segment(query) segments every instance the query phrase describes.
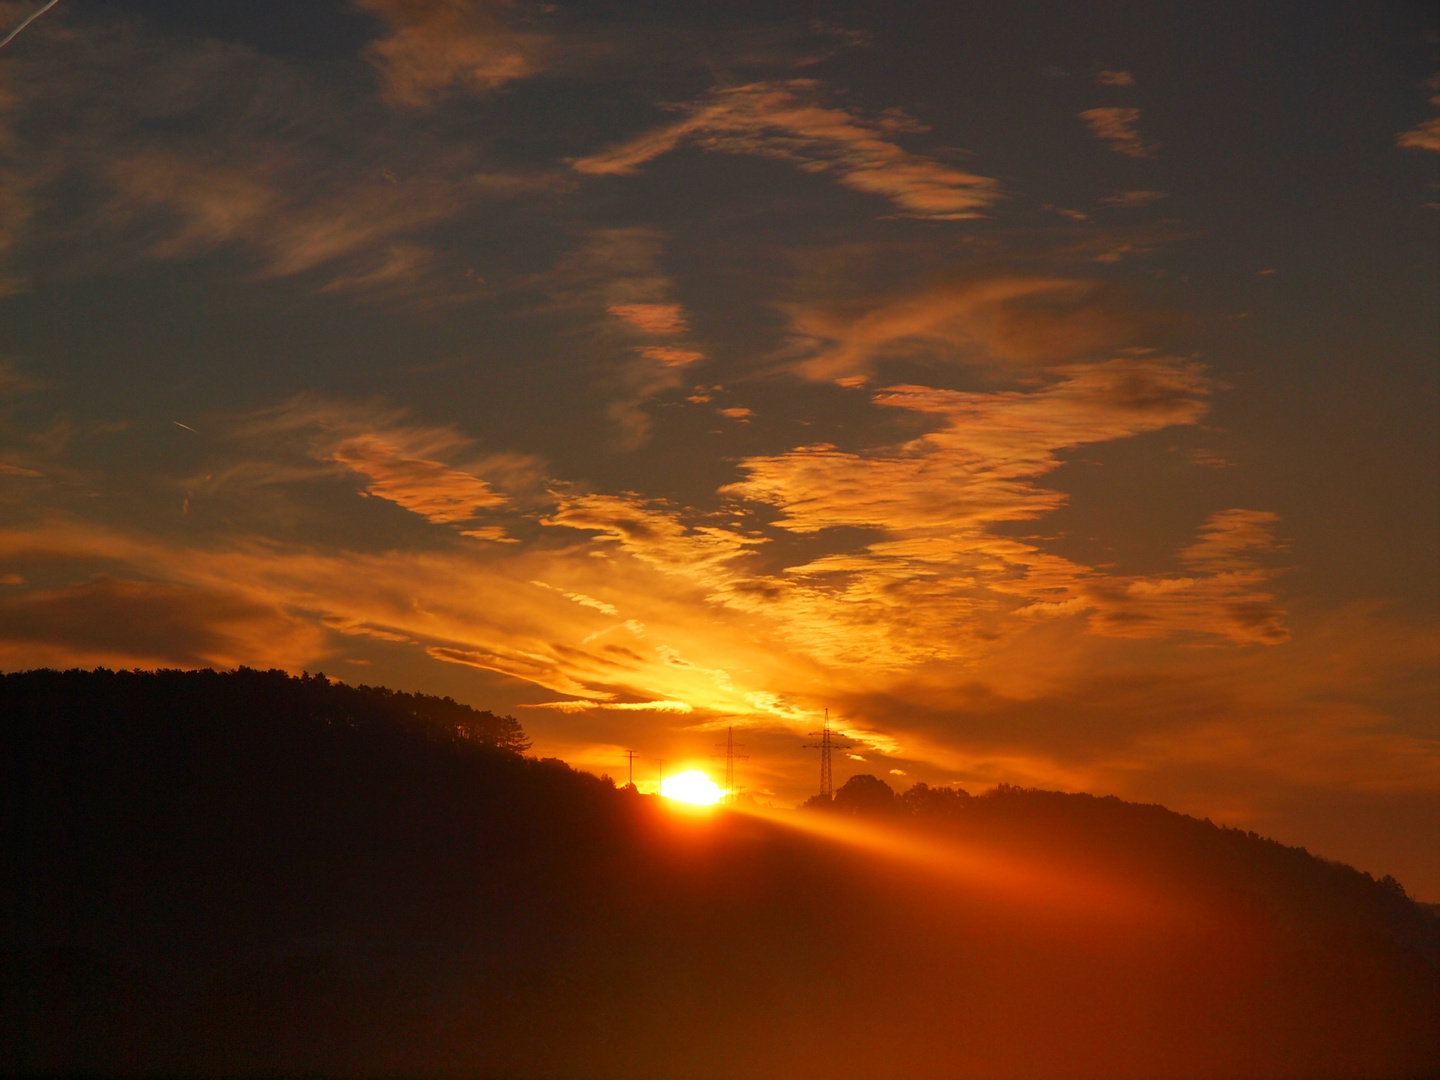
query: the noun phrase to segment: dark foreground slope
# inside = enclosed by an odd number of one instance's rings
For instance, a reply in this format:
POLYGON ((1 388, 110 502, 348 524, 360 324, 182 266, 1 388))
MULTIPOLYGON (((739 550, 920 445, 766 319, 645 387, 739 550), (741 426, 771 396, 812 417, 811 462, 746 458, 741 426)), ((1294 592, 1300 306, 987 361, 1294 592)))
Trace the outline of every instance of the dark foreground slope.
POLYGON ((877 788, 857 812, 685 815, 557 763, 523 759, 518 725, 441 701, 244 671, 237 673, 29 673, 0 677, 0 765, 3 771, 0 1068, 10 1072, 425 1074, 510 1077, 1192 1077, 1425 1076, 1440 1058, 1440 923, 1392 886, 1284 847, 1147 806, 1011 789, 972 799, 922 796, 888 804, 877 788))

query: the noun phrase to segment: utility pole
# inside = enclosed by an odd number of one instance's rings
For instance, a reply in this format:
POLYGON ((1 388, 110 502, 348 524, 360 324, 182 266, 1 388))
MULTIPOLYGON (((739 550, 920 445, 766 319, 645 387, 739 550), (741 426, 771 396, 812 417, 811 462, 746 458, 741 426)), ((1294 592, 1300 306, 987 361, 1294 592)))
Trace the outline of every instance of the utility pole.
POLYGON ((831 753, 832 749, 845 749, 854 744, 837 741, 831 730, 828 718, 828 708, 825 709, 822 732, 811 733, 811 737, 817 737, 820 741, 815 744, 806 744, 804 748, 819 749, 821 753, 820 794, 828 799, 833 797, 831 753))
POLYGON ((736 747, 742 747, 746 744, 735 743, 733 737, 733 725, 727 727, 727 737, 723 747, 725 755, 725 798, 727 802, 734 802, 737 795, 734 778, 734 763, 736 759, 748 760, 748 755, 735 753, 736 747))
POLYGON ((633 764, 634 760, 637 755, 634 750, 627 750, 625 753, 627 758, 628 770, 628 785, 634 787, 633 770, 633 764))

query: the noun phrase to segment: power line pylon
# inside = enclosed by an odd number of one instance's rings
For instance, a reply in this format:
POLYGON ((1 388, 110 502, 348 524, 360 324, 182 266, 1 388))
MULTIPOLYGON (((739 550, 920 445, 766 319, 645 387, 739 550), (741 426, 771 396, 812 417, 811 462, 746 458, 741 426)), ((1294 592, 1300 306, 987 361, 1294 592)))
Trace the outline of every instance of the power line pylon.
POLYGON ((737 795, 734 779, 734 761, 739 760, 748 760, 748 755, 735 753, 736 748, 746 744, 735 743, 733 737, 733 725, 727 727, 727 737, 723 747, 725 755, 725 800, 732 803, 737 795))
POLYGON ((627 758, 628 770, 628 785, 634 787, 634 779, 633 774, 634 768, 633 764, 637 753, 633 750, 627 750, 625 753, 627 758))
POLYGON ((837 741, 830 727, 827 708, 824 714, 824 721, 821 733, 811 733, 811 737, 820 738, 817 744, 806 744, 803 748, 820 749, 821 755, 820 794, 826 798, 833 798, 831 753, 833 749, 846 749, 854 744, 837 741))

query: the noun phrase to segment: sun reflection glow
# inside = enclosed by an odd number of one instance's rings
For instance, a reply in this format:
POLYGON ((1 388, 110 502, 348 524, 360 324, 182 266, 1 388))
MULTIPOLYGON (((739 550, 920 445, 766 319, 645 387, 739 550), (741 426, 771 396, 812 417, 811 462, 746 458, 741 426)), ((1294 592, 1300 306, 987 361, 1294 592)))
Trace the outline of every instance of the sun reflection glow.
POLYGON ((710 805, 718 802, 726 793, 701 770, 690 770, 662 779, 660 793, 665 797, 682 802, 700 805, 710 805))

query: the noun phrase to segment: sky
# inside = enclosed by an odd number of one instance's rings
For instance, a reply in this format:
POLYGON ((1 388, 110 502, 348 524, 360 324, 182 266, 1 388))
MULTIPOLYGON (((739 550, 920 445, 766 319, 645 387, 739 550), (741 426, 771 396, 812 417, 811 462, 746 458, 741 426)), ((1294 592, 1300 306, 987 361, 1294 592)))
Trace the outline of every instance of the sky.
MULTIPOLYGON (((531 3, 524 0, 60 0, 0 51, 0 667, 274 667, 439 694, 520 717, 539 752, 624 782, 697 767, 722 776, 726 728, 743 747, 736 782, 760 801, 794 806, 819 786, 813 739, 826 713, 848 742, 834 773, 984 789, 1000 783, 1117 795, 1256 831, 1403 882, 1419 898, 1440 902, 1440 445, 1435 357, 1440 353, 1440 19, 1423 3, 531 3)), ((42 3, 0 0, 0 26, 15 28, 42 3)))

